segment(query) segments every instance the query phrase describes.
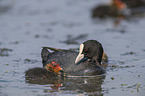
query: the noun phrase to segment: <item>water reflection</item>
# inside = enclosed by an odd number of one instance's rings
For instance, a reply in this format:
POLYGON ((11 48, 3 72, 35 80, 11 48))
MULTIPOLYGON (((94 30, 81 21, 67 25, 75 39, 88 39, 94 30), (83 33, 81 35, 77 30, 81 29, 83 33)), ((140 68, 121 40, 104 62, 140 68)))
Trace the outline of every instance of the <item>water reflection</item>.
POLYGON ((53 78, 49 79, 51 78, 47 79, 46 78, 44 79, 45 78, 41 79, 43 78, 35 79, 30 79, 26 78, 26 83, 32 84, 47 85, 48 85, 48 89, 44 89, 43 92, 46 93, 55 92, 62 91, 65 95, 67 92, 71 92, 68 94, 72 93, 70 94, 76 94, 80 93, 80 94, 84 93, 88 95, 88 94, 91 95, 103 96, 103 95, 102 85, 106 76, 98 76, 96 77, 81 78, 79 77, 80 78, 75 77, 71 78, 53 78))

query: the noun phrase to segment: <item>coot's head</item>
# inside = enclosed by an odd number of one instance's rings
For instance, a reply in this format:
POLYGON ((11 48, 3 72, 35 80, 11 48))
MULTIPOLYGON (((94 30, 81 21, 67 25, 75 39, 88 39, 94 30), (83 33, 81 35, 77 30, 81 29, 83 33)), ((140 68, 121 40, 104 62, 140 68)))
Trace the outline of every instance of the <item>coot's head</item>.
POLYGON ((103 48, 101 44, 102 43, 97 42, 99 41, 93 40, 89 40, 81 44, 80 45, 79 53, 75 61, 76 64, 79 64, 86 61, 92 63, 97 62, 97 64, 101 64, 102 56, 103 52, 103 48))
POLYGON ((46 64, 45 68, 50 72, 53 72, 57 74, 63 74, 63 70, 62 69, 58 63, 54 61, 50 62, 52 63, 46 64))

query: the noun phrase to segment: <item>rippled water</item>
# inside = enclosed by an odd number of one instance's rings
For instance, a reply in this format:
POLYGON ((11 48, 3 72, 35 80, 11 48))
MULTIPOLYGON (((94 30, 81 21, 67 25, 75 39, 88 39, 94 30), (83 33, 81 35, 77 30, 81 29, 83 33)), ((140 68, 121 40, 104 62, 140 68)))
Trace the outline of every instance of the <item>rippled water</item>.
POLYGON ((91 9, 96 5, 105 2, 109 2, 109 0, 0 0, 0 8, 4 10, 0 10, 0 95, 3 96, 64 96, 132 96, 143 96, 145 93, 145 54, 145 43, 144 45, 145 37, 145 18, 143 17, 132 18, 131 20, 124 20, 120 21, 120 25, 116 26, 114 23, 114 19, 99 20, 95 20, 91 18, 91 9), (101 42, 109 58, 109 63, 107 69, 107 74, 104 76, 90 77, 82 78, 78 77, 66 78, 62 80, 59 79, 51 81, 51 80, 36 84, 32 82, 28 82, 25 80, 24 73, 27 69, 35 67, 42 67, 40 52, 42 47, 47 46, 66 49, 74 48, 78 48, 79 44, 89 39, 93 39, 97 40, 101 42))

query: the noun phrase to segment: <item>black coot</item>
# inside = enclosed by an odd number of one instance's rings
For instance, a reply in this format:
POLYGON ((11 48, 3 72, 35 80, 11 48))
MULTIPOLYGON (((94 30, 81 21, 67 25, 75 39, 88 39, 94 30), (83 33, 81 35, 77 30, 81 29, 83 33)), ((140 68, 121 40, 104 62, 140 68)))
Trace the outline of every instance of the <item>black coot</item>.
POLYGON ((80 45, 79 54, 77 53, 79 52, 74 51, 58 49, 54 48, 46 47, 43 48, 41 54, 43 66, 44 68, 50 62, 55 61, 59 63, 63 70, 65 74, 72 75, 97 75, 104 74, 105 72, 104 68, 101 67, 101 62, 103 54, 103 48, 101 44, 98 41, 94 40, 88 40, 80 45), (47 49, 54 50, 54 52, 50 53, 47 49))
POLYGON ((126 10, 127 7, 125 3, 120 0, 112 0, 112 3, 109 5, 110 4, 106 5, 105 4, 103 5, 95 6, 92 10, 92 18, 96 18, 97 17, 101 18, 110 17, 123 17, 129 14, 126 14, 128 10, 126 10))

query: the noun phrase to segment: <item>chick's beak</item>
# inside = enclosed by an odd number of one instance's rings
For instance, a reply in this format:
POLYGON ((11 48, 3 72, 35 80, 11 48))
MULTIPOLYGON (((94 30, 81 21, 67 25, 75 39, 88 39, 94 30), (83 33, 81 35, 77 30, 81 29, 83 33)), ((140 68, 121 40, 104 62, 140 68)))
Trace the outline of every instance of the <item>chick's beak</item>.
POLYGON ((61 67, 60 66, 56 68, 55 67, 54 72, 58 74, 62 74, 63 71, 61 67))

